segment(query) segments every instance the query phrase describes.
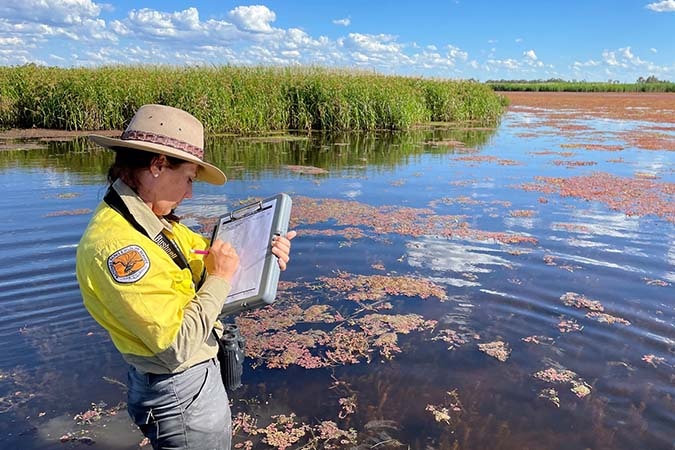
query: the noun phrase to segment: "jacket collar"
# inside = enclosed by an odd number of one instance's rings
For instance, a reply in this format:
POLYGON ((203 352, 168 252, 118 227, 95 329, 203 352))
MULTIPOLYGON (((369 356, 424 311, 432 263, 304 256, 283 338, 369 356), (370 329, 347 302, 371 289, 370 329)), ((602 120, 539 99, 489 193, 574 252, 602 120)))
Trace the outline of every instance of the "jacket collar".
POLYGON ((112 186, 127 207, 129 211, 140 225, 144 228, 149 236, 154 239, 158 235, 164 230, 172 233, 172 225, 166 219, 157 217, 148 206, 140 197, 137 193, 132 190, 127 184, 120 179, 117 179, 112 186))

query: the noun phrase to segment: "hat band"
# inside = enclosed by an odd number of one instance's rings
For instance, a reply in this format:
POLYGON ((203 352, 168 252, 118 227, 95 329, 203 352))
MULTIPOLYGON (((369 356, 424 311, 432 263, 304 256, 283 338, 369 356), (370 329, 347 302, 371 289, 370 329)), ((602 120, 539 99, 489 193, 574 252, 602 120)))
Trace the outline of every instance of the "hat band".
POLYGON ((182 151, 184 151, 202 160, 203 160, 203 149, 183 141, 159 134, 149 132, 134 130, 125 130, 121 137, 122 140, 133 140, 163 145, 182 151))

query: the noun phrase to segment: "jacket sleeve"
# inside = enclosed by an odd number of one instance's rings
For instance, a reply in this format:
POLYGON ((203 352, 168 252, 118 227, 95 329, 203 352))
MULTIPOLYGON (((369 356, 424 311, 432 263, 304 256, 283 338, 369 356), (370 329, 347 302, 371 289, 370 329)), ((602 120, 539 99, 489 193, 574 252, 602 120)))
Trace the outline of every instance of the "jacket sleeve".
POLYGON ((187 361, 206 344, 230 288, 229 282, 221 278, 209 275, 196 293, 190 269, 180 269, 162 249, 149 239, 143 237, 139 242, 112 241, 100 248, 84 282, 95 294, 87 306, 95 318, 110 331, 116 345, 121 352, 141 356, 155 356, 171 371, 187 361), (139 267, 139 273, 143 274, 136 279, 123 279, 115 275, 111 258, 120 251, 135 246, 147 262, 147 267, 139 267))

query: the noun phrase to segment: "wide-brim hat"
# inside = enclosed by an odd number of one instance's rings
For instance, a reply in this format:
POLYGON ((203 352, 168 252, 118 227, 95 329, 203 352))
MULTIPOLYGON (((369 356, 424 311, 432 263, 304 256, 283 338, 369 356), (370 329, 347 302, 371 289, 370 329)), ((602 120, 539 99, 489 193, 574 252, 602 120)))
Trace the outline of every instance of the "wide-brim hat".
POLYGON ((221 185, 228 179, 220 169, 204 160, 204 129, 200 121, 190 114, 183 110, 167 106, 154 104, 149 104, 140 107, 119 139, 98 135, 90 135, 89 138, 98 145, 118 151, 129 149, 143 150, 181 159, 198 165, 198 179, 213 184, 221 185))

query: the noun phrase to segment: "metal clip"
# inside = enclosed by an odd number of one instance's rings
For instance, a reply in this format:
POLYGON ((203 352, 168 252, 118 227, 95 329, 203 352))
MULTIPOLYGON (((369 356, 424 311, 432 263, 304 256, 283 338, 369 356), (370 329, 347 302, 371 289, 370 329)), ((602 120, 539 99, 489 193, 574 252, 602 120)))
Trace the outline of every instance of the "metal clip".
POLYGON ((262 201, 258 201, 258 202, 251 204, 235 210, 230 213, 230 220, 237 220, 255 213, 261 210, 263 206, 262 201))

